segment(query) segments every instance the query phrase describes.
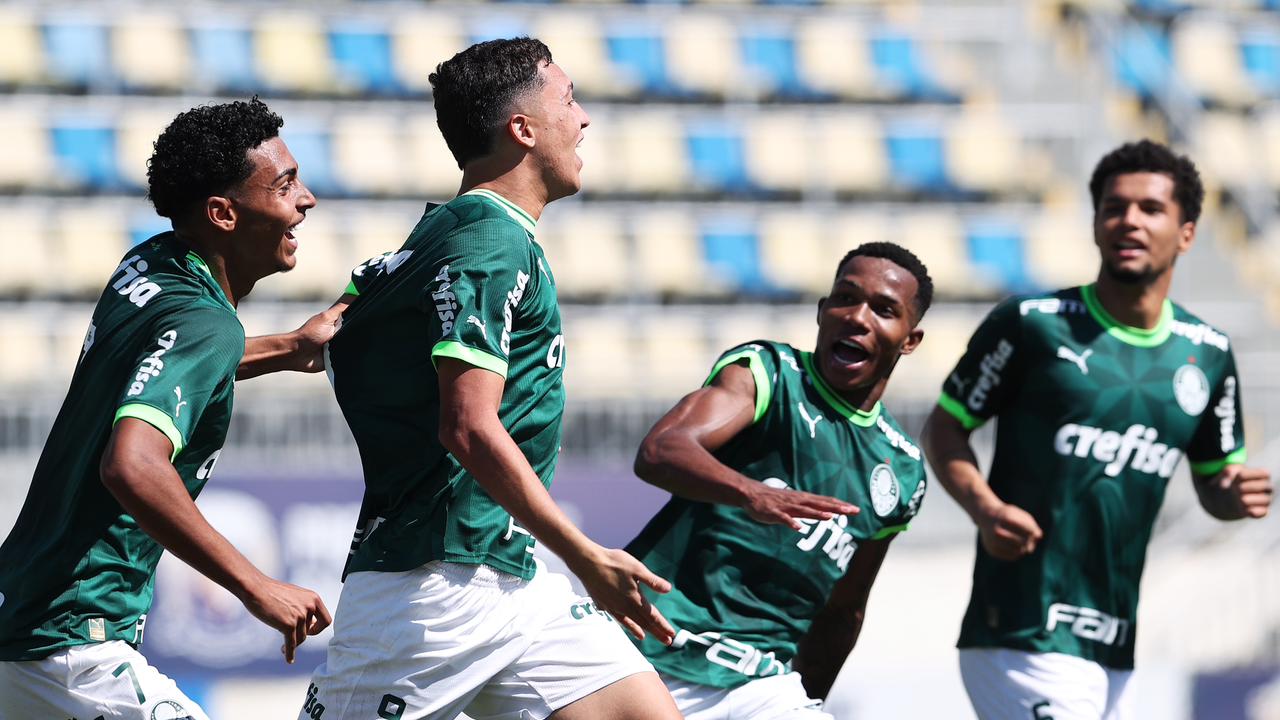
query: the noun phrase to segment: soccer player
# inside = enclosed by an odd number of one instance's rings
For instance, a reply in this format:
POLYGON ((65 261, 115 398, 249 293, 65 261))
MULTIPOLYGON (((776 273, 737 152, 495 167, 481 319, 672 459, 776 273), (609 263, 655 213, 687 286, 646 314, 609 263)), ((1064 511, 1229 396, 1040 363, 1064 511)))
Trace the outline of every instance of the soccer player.
POLYGON ((910 252, 892 243, 867 243, 841 260, 829 296, 819 301, 816 349, 809 353, 781 343, 761 340, 731 348, 715 363, 704 386, 685 397, 654 426, 642 444, 635 465, 637 475, 674 495, 627 549, 675 586, 653 602, 677 630, 671 646, 645 639, 639 646, 659 671, 685 717, 694 720, 733 720, 753 718, 832 718, 819 709, 859 634, 870 589, 894 535, 906 529, 924 497, 926 482, 923 455, 879 402, 899 357, 915 350, 924 336, 918 324, 932 300, 932 283, 923 264, 910 252))
POLYGON ((628 554, 596 545, 571 523, 548 494, 560 446, 565 348, 551 265, 534 238, 538 219, 548 203, 578 191, 581 162, 575 150, 590 119, 573 97, 573 85, 542 42, 525 38, 480 42, 443 63, 430 76, 439 127, 464 174, 459 195, 446 204, 429 207, 401 249, 358 267, 340 305, 350 303, 326 354, 336 396, 360 450, 366 488, 326 661, 315 671, 299 719, 452 718, 464 711, 473 718, 652 719, 680 717, 666 689, 618 625, 670 641, 671 629, 640 593, 640 585, 663 591, 668 585, 628 554), (533 557, 534 538, 559 555, 582 581, 592 598, 573 595, 567 578, 547 572, 533 557))
POLYGON ((1152 141, 1123 145, 1101 159, 1089 183, 1094 210, 1093 233, 1102 261, 1095 283, 1001 302, 973 335, 926 426, 925 449, 941 483, 975 521, 979 536, 971 597, 959 638, 961 674, 978 717, 991 719, 1119 720, 1136 717, 1130 679, 1133 666, 1139 583, 1149 538, 1169 478, 1186 455, 1200 503, 1212 516, 1226 520, 1266 515, 1273 490, 1267 471, 1246 467, 1236 368, 1227 336, 1167 299, 1176 260, 1192 246, 1204 193, 1193 162, 1152 141), (980 473, 968 439, 972 430, 998 415, 994 460, 987 479, 980 473))
POLYGON ((210 526, 193 501, 213 472, 231 417, 233 379, 246 342, 234 308, 260 278, 294 267, 297 244, 293 231, 316 201, 299 179, 297 164, 277 132, 283 121, 257 99, 196 108, 178 115, 160 136, 148 165, 149 195, 157 213, 172 220, 173 229, 130 249, 112 274, 95 309, 67 396, 44 447, 17 523, 0 550, 0 716, 7 718, 206 718, 205 714, 137 651, 152 598, 156 565, 164 548, 230 591, 259 619, 284 634, 284 654, 291 663, 295 646, 330 623, 328 612, 314 592, 266 577, 210 526))

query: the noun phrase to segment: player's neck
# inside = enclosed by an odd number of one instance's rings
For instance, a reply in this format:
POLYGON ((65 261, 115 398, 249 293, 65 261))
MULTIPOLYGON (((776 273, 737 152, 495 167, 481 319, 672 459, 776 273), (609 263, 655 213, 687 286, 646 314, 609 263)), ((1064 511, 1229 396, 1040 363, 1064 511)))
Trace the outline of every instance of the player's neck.
POLYGON ((477 161, 466 165, 458 195, 477 189, 486 189, 496 193, 526 212, 536 221, 540 219, 541 212, 549 202, 547 189, 541 178, 530 172, 523 163, 500 173, 490 164, 483 161, 477 161))
POLYGON ((203 261, 214 281, 221 289, 224 295, 233 307, 238 307, 239 300, 249 293, 257 279, 247 280, 236 278, 233 273, 229 273, 226 258, 213 246, 197 237, 176 229, 174 235, 203 261))
POLYGON ((1171 284, 1172 272, 1166 272, 1150 283, 1125 283, 1110 277, 1104 271, 1099 274, 1095 287, 1097 297, 1102 306, 1113 318, 1127 326, 1145 329, 1153 329, 1158 325, 1162 315, 1171 284))

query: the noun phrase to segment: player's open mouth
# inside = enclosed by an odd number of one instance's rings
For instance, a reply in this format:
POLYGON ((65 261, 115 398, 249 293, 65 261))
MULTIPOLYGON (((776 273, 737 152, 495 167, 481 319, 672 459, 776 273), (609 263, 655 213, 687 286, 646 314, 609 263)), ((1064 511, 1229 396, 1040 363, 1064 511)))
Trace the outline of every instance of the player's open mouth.
POLYGON ((839 364, 850 367, 858 365, 870 359, 870 353, 858 344, 848 340, 839 340, 834 345, 832 352, 832 356, 839 364))
POLYGON ((1120 258, 1130 258, 1137 257, 1147 252, 1147 248, 1143 243, 1132 240, 1120 240, 1114 244, 1115 251, 1120 258))
POLYGON ((300 221, 286 229, 285 238, 291 242, 292 246, 296 249, 298 245, 297 238, 297 232, 303 227, 303 221, 300 221))

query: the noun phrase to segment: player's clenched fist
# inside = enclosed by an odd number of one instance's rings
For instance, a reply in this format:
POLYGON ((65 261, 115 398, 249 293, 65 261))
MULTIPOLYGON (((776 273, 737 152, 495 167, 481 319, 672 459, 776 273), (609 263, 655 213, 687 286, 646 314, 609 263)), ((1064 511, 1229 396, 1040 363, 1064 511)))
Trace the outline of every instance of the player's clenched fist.
POLYGON ((1043 532, 1031 514, 1013 504, 1003 503, 985 515, 978 525, 982 543, 987 552, 997 559, 1008 561, 1016 560, 1034 552, 1039 542, 1043 537, 1043 532))
POLYGON ((1225 468, 1218 479, 1220 488, 1228 493, 1234 505, 1234 517, 1239 518, 1260 518, 1267 515, 1272 500, 1273 486, 1269 471, 1261 468, 1246 467, 1238 465, 1230 465, 1225 468))

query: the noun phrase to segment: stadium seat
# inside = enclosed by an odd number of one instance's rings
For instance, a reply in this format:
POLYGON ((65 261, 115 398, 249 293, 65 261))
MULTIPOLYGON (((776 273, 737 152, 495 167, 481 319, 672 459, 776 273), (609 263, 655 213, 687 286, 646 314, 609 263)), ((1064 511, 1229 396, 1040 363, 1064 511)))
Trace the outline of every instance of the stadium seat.
MULTIPOLYGON (((797 194, 815 185, 815 175, 812 161, 814 144, 810 137, 812 124, 811 116, 795 112, 758 112, 747 120, 743 148, 745 152, 745 170, 751 186, 769 191, 797 194)), ((825 148, 820 148, 818 152, 825 152, 825 148)))
POLYGON ((614 117, 617 129, 615 136, 618 170, 618 179, 624 191, 642 195, 675 193, 687 187, 690 180, 691 164, 688 160, 682 128, 671 112, 635 110, 614 117))
POLYGON ((882 91, 892 96, 920 99, 932 99, 941 92, 928 71, 918 44, 910 35, 889 28, 881 28, 873 34, 870 40, 871 57, 875 70, 877 84, 882 91))
POLYGON ((199 24, 191 28, 191 34, 195 68, 191 76, 192 84, 207 91, 239 93, 258 90, 259 80, 253 57, 252 40, 249 31, 241 26, 218 24, 199 24))
POLYGON ((344 190, 339 178, 335 175, 330 133, 323 129, 317 118, 300 118, 295 116, 281 128, 281 135, 298 164, 299 176, 311 191, 320 196, 341 194, 344 190))
POLYGON ((151 207, 147 207, 130 214, 127 224, 127 247, 132 247, 142 243, 155 236, 171 230, 173 225, 169 219, 156 214, 151 207))
POLYGON ((1192 133, 1192 143, 1197 164, 1209 183, 1243 186, 1257 181, 1265 171, 1260 165, 1259 140, 1255 124, 1245 116, 1231 112, 1207 112, 1202 114, 1192 133))
POLYGON ((588 312, 566 312, 563 319, 565 343, 565 390, 574 400, 593 399, 616 399, 634 397, 640 387, 637 343, 632 334, 632 323, 619 320, 620 311, 615 309, 606 313, 588 312))
POLYGON ((353 19, 336 22, 329 34, 329 48, 334 65, 335 83, 341 90, 355 94, 395 95, 401 93, 401 87, 393 68, 391 46, 391 41, 387 33, 379 26, 368 26, 353 19))
POLYGON ((728 290, 728 285, 715 279, 707 272, 699 242, 698 230, 688 213, 660 208, 647 211, 633 218, 635 256, 637 265, 636 282, 640 291, 664 296, 693 297, 723 296, 728 290))
MULTIPOLYGON (((848 252, 865 243, 901 240, 896 233, 891 234, 890 220, 881 212, 864 210, 857 210, 842 213, 831 222, 831 231, 825 234, 826 241, 822 253, 822 261, 826 264, 827 272, 826 286, 823 290, 828 289, 837 269, 836 265, 848 252)), ((927 266, 932 267, 930 259, 923 257, 920 258, 927 266)))
MULTIPOLYGON (((385 203, 371 204, 343 213, 348 220, 348 245, 355 260, 350 267, 340 268, 334 284, 335 291, 344 287, 350 271, 358 263, 384 252, 398 250, 403 245, 422 214, 423 204, 417 201, 389 205, 385 203)), ((319 206, 322 212, 328 211, 328 206, 319 206)), ((342 213, 341 209, 334 213, 342 213)))
POLYGON ((81 116, 74 117, 68 116, 63 119, 55 121, 51 128, 54 154, 59 178, 69 183, 98 191, 116 189, 119 184, 114 128, 101 119, 81 116))
POLYGON ((1280 93, 1280 32, 1273 31, 1269 32, 1243 33, 1240 39, 1240 49, 1244 67, 1257 93, 1273 97, 1280 93))
MULTIPOLYGON (((776 339, 771 336, 776 330, 772 319, 777 313, 775 309, 767 306, 748 305, 740 307, 726 308, 724 312, 718 313, 710 326, 709 340, 712 344, 711 350, 715 353, 722 353, 732 347, 755 340, 766 339, 776 339)), ((704 372, 711 370, 709 365, 704 372)))
POLYGON ((434 115, 423 113, 413 113, 406 121, 404 128, 407 145, 408 162, 405 167, 407 187, 421 198, 431 200, 441 200, 453 197, 459 189, 461 172, 437 126, 434 115))
MULTIPOLYGON (((362 196, 401 195, 405 193, 405 183, 401 173, 412 170, 404 165, 404 145, 398 122, 389 112, 376 112, 346 113, 335 118, 332 127, 333 170, 348 193, 362 196)), ((310 167, 303 167, 304 182, 310 182, 310 167)))
POLYGON ((1066 287, 1088 283, 1095 279, 1098 268, 1098 257, 1093 245, 1090 229, 1091 217, 1085 208, 1047 211, 1032 219, 1027 228, 1026 254, 1029 272, 1035 283, 1044 288, 1066 287))
POLYGON ((1177 72, 1182 80, 1199 96, 1218 103, 1237 106, 1252 102, 1256 95, 1243 67, 1243 59, 1233 29, 1224 23, 1189 14, 1177 22, 1172 32, 1171 44, 1177 72))
POLYGON ((608 51, 602 30, 595 16, 587 13, 566 11, 546 11, 538 15, 532 26, 532 36, 540 39, 551 49, 556 63, 561 66, 573 81, 577 98, 629 96, 637 88, 619 83, 610 69, 608 51))
POLYGON ((21 312, 0 314, 0 346, 10 350, 0 354, 0 384, 11 386, 52 385, 56 380, 50 371, 51 355, 51 339, 47 328, 40 318, 30 313, 21 312))
POLYGON ((32 14, 26 8, 0 8, 0 85, 33 85, 42 81, 46 70, 40 31, 32 14))
POLYGON ((349 278, 350 269, 366 258, 360 257, 353 246, 341 243, 337 231, 336 219, 321 212, 309 212, 303 227, 297 234, 299 246, 296 254, 297 264, 292 271, 265 279, 255 288, 254 296, 262 298, 277 297, 297 300, 332 301, 349 278))
MULTIPOLYGON (((564 296, 612 299, 629 294, 631 282, 630 273, 630 254, 620 219, 616 213, 596 210, 576 210, 570 213, 558 214, 553 228, 558 244, 554 252, 549 248, 546 252, 559 289, 564 296)), ((541 226, 538 233, 539 239, 543 237, 541 226)))
POLYGON ((763 214, 759 222, 761 258, 769 278, 774 285, 809 295, 822 293, 829 288, 835 260, 829 258, 824 244, 830 228, 830 217, 811 211, 774 211, 763 214))
POLYGON ((0 164, 0 188, 11 190, 20 190, 47 186, 54 181, 54 156, 50 134, 46 128, 44 117, 33 109, 25 108, 15 103, 11 109, 0 110, 0 157, 5 158, 0 164))
POLYGON ((502 14, 486 14, 472 17, 468 25, 468 44, 475 44, 496 39, 519 37, 530 35, 523 19, 514 15, 502 14))
POLYGON ((637 324, 641 334, 640 363, 636 377, 644 395, 651 398, 675 400, 700 386, 720 348, 710 348, 706 342, 707 329, 702 318, 669 312, 658 315, 647 315, 637 324))
POLYGON ((47 208, 41 205, 24 203, 0 205, 0 238, 4 238, 6 262, 0 263, 0 297, 25 297, 40 294, 49 290, 45 269, 58 266, 51 250, 52 240, 49 225, 49 213, 47 208))
POLYGON ((740 51, 743 62, 742 83, 735 83, 735 87, 753 88, 757 91, 752 95, 764 95, 787 99, 807 98, 812 96, 811 91, 802 83, 799 73, 795 39, 785 31, 768 26, 754 28, 741 34, 739 38, 740 51))
POLYGON ((1170 81, 1173 64, 1168 36, 1155 26, 1142 23, 1132 23, 1119 32, 1119 37, 1111 46, 1113 70, 1117 81, 1123 86, 1145 98, 1153 97, 1164 90, 1170 81))
POLYGON ((121 178, 126 184, 136 189, 145 189, 147 185, 147 163, 154 151, 154 144, 162 132, 174 118, 179 110, 163 110, 147 108, 125 110, 118 118, 116 126, 116 153, 119 160, 119 170, 121 178))
POLYGON ((466 47, 461 28, 454 14, 414 11, 398 19, 391 31, 391 48, 394 61, 393 66, 399 81, 405 87, 418 92, 429 92, 430 88, 428 78, 438 64, 448 59, 466 47))
POLYGON ((53 218, 52 247, 56 264, 60 269, 57 293, 97 299, 129 246, 123 213, 119 206, 94 204, 82 207, 59 206, 53 218))
POLYGON ((265 13, 255 20, 253 36, 253 56, 262 80, 271 88, 288 93, 321 93, 336 90, 335 79, 325 30, 316 15, 302 12, 274 11, 265 13))
POLYGON ((1024 257, 1022 228, 1016 222, 1001 218, 983 218, 969 221, 966 228, 966 239, 970 265, 986 283, 996 288, 1003 294, 1033 290, 1035 285, 1028 276, 1024 257))
POLYGON ((1007 193, 1026 188, 1026 176, 1022 170, 1027 159, 1020 139, 996 108, 984 107, 968 110, 946 126, 945 157, 948 176, 962 189, 996 193, 1007 193))
POLYGON ((891 171, 891 180, 896 187, 911 191, 941 193, 951 188, 944 160, 943 141, 937 129, 930 125, 910 122, 889 124, 885 131, 885 145, 891 171))
POLYGON ((976 294, 985 291, 991 295, 992 289, 984 284, 969 265, 963 232, 959 219, 952 210, 922 209, 900 218, 890 238, 915 253, 929 269, 939 295, 953 298, 976 294))
POLYGON ((605 40, 610 60, 613 67, 613 76, 620 87, 621 94, 633 95, 639 92, 660 96, 674 94, 676 90, 668 70, 664 41, 655 29, 629 23, 625 26, 616 26, 609 29, 605 40))
POLYGON ((1258 121, 1258 131, 1260 142, 1257 152, 1261 164, 1265 171, 1264 179, 1273 192, 1280 190, 1280 108, 1261 115, 1258 121))
POLYGON ((125 86, 133 89, 175 91, 186 88, 191 68, 191 53, 186 30, 172 14, 144 12, 128 14, 122 23, 114 28, 112 47, 117 71, 125 86))
POLYGON ((772 294, 776 290, 764 274, 761 261, 758 237, 753 223, 745 218, 735 216, 712 217, 703 222, 700 231, 703 256, 709 272, 741 294, 772 294))
POLYGON ((52 313, 49 365, 49 378, 52 383, 60 388, 68 384, 83 351, 89 325, 92 319, 92 307, 74 305, 61 307, 52 313))
POLYGON ((693 184, 696 189, 716 193, 744 193, 752 187, 746 171, 742 136, 737 128, 727 123, 711 121, 694 121, 686 125, 686 143, 693 184))
POLYGON ((586 109, 591 118, 591 124, 584 132, 584 140, 578 147, 577 152, 583 163, 581 173, 582 193, 588 197, 603 194, 612 194, 626 191, 626 171, 619 156, 622 146, 618 134, 621 130, 617 123, 620 116, 631 112, 630 107, 615 115, 609 105, 590 103, 586 109))
POLYGON ((797 62, 799 76, 806 86, 839 98, 867 98, 876 95, 875 72, 871 59, 869 45, 858 23, 851 20, 831 17, 825 14, 816 14, 801 20, 796 29, 797 62))
POLYGON ((108 38, 106 28, 98 24, 59 19, 44 26, 45 56, 51 76, 59 83, 79 87, 104 87, 112 78, 112 67, 108 46, 108 38))
POLYGON ((820 186, 842 195, 871 192, 886 187, 889 181, 889 159, 881 128, 874 118, 860 113, 836 112, 819 116, 816 123, 817 170, 820 186))
POLYGON ((679 88, 704 96, 722 98, 734 93, 736 84, 743 78, 739 62, 740 55, 735 39, 734 27, 723 16, 683 13, 672 17, 665 27, 666 48, 671 76, 679 88))

